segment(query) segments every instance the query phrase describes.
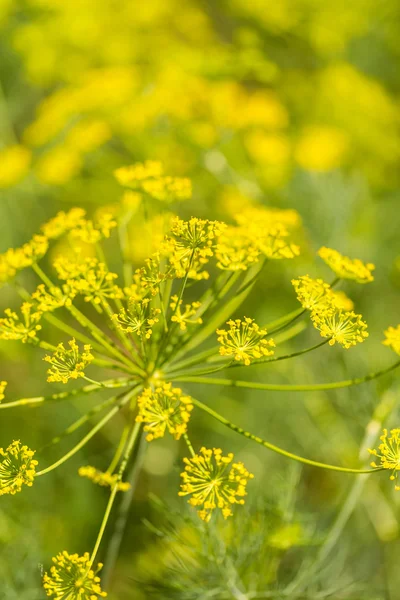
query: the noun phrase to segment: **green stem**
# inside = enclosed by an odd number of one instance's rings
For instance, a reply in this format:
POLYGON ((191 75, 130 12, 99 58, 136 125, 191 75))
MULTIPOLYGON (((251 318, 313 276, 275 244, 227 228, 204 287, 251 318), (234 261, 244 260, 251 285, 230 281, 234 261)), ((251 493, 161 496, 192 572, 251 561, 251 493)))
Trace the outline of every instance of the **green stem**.
POLYGON ((123 396, 122 400, 90 430, 88 434, 66 454, 57 461, 48 467, 36 473, 36 476, 44 475, 53 470, 65 462, 80 450, 112 417, 114 417, 129 400, 136 391, 135 388, 123 396))
POLYGON ((116 450, 109 466, 106 471, 111 474, 113 473, 121 457, 123 450, 125 446, 131 425, 127 423, 124 428, 116 450))
POLYGON ((193 458, 195 456, 195 452, 187 434, 188 433, 184 433, 183 436, 184 439, 188 447, 190 453, 193 458))
MULTIPOLYGON (((98 391, 98 384, 89 385, 68 391, 56 393, 48 396, 25 398, 10 402, 0 404, 0 409, 11 408, 19 406, 36 405, 40 405, 48 402, 52 402, 66 399, 83 394, 89 394, 95 391, 98 391)), ((108 388, 116 388, 128 386, 133 383, 132 379, 124 378, 119 379, 112 379, 101 382, 107 385, 108 388)))
POLYGON ((196 399, 192 398, 193 404, 205 412, 209 414, 218 421, 237 433, 263 446, 272 451, 292 460, 316 467, 334 471, 357 474, 363 474, 372 473, 382 469, 377 468, 365 470, 342 467, 323 463, 309 459, 304 458, 289 452, 259 437, 244 430, 240 427, 232 423, 215 411, 196 399))
POLYGON ((394 370, 400 365, 400 360, 389 367, 380 371, 366 375, 365 377, 323 384, 296 385, 274 384, 270 384, 229 379, 188 376, 171 377, 171 381, 176 381, 226 386, 242 388, 263 390, 296 392, 303 391, 318 391, 323 390, 338 389, 364 383, 382 376, 394 370))
POLYGON ((111 493, 106 509, 100 528, 92 554, 90 560, 89 570, 93 564, 100 546, 101 542, 116 496, 118 489, 118 483, 121 481, 131 454, 141 430, 141 423, 135 423, 130 436, 118 474, 117 479, 111 493))

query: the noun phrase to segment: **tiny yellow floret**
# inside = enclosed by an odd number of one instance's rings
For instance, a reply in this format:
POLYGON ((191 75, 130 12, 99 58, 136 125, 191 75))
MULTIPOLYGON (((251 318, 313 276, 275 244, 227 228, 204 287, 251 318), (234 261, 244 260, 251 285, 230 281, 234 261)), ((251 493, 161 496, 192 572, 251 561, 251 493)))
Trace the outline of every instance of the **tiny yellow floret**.
POLYGON ((59 343, 52 356, 45 355, 44 360, 52 365, 47 372, 48 376, 46 381, 50 382, 60 382, 65 384, 71 379, 77 379, 85 376, 84 369, 95 359, 91 353, 91 345, 84 345, 83 353, 80 350, 73 337, 68 343, 70 349, 65 349, 63 343, 59 343))
POLYGON ((218 341, 220 344, 219 353, 223 356, 232 356, 236 361, 244 363, 247 367, 252 361, 264 357, 272 356, 274 352, 271 348, 275 348, 275 342, 271 339, 266 339, 267 334, 267 330, 260 328, 253 319, 244 316, 243 320, 229 320, 227 323, 229 329, 217 329, 218 341))

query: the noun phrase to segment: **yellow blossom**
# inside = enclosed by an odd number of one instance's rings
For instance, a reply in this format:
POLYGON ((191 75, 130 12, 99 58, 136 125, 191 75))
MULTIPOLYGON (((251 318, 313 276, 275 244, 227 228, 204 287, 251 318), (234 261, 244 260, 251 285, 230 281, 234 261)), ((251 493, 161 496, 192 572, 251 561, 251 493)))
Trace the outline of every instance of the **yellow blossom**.
POLYGON ((67 212, 61 211, 54 217, 41 226, 41 230, 46 237, 50 239, 56 239, 66 232, 74 228, 84 219, 86 213, 85 209, 74 207, 67 212))
POLYGON ((291 229, 296 229, 299 223, 296 217, 297 213, 294 211, 279 211, 270 209, 258 208, 251 208, 236 216, 236 220, 256 248, 269 259, 289 259, 294 258, 299 255, 300 251, 299 247, 290 240, 291 229))
POLYGON ((213 510, 220 509, 225 519, 232 515, 232 504, 238 504, 243 505, 245 496, 247 495, 246 488, 248 481, 253 478, 241 462, 232 463, 234 456, 231 452, 226 456, 222 456, 222 450, 214 448, 213 450, 202 447, 200 453, 190 458, 184 458, 185 470, 181 474, 183 481, 179 495, 184 496, 190 494, 191 498, 187 501, 193 506, 199 507, 198 513, 201 519, 207 522, 210 520, 213 510))
POLYGON ((26 174, 29 168, 31 160, 31 153, 29 149, 21 145, 12 145, 0 151, 0 189, 12 186, 19 182, 26 174))
POLYGON ((323 246, 318 252, 319 255, 324 261, 336 274, 340 278, 354 280, 359 283, 367 283, 373 281, 374 278, 372 272, 376 267, 371 263, 364 263, 358 259, 352 259, 342 255, 337 251, 323 246))
POLYGON ((147 161, 143 163, 137 163, 133 165, 119 168, 114 173, 120 184, 133 190, 143 192, 160 201, 185 200, 191 198, 192 192, 191 179, 164 175, 164 171, 162 163, 155 161, 147 161))
POLYGON ((78 294, 83 295, 86 302, 93 302, 98 305, 104 300, 109 298, 114 299, 123 297, 123 291, 113 282, 118 278, 117 274, 108 271, 105 264, 99 261, 95 258, 87 258, 79 262, 75 261, 70 261, 66 258, 60 257, 55 261, 54 266, 60 279, 66 280, 68 285, 78 294))
POLYGON ((45 284, 40 284, 30 298, 36 302, 38 311, 43 312, 50 312, 64 306, 70 306, 75 295, 75 291, 66 284, 61 287, 56 287, 46 288, 45 284))
POLYGON ((69 349, 65 349, 63 343, 59 343, 52 356, 46 355, 43 359, 52 365, 47 372, 48 375, 47 382, 60 382, 66 384, 71 379, 76 379, 85 376, 84 369, 95 359, 91 353, 91 345, 84 345, 83 352, 80 352, 74 338, 68 342, 69 349))
POLYGON ((232 271, 246 270, 255 263, 258 262, 260 251, 253 243, 251 239, 241 227, 228 227, 218 238, 216 246, 215 254, 217 261, 217 267, 223 270, 232 271))
POLYGON ((182 389, 172 387, 172 383, 164 383, 160 386, 154 389, 146 388, 138 399, 139 414, 136 418, 137 422, 145 423, 144 427, 144 431, 148 432, 146 438, 148 442, 164 436, 166 429, 177 441, 187 430, 187 426, 193 406, 191 398, 183 394, 182 389))
POLYGON ((312 311, 311 316, 315 328, 319 330, 322 337, 329 338, 329 345, 333 345, 337 342, 345 348, 348 349, 353 346, 364 341, 368 337, 367 324, 362 320, 362 316, 351 311, 344 311, 340 309, 333 308, 330 310, 325 310, 321 312, 317 310, 312 311))
POLYGON ((101 581, 97 574, 103 566, 100 562, 95 570, 92 569, 89 553, 86 553, 82 556, 64 551, 53 558, 53 565, 50 569, 50 574, 45 573, 43 580, 43 586, 46 592, 47 596, 54 596, 55 600, 95 600, 106 597, 107 593, 101 590, 101 581))
POLYGON ((31 341, 35 341, 37 333, 41 328, 39 322, 43 313, 35 309, 32 303, 24 302, 20 308, 21 316, 20 318, 17 313, 8 308, 4 310, 5 317, 0 318, 0 339, 7 340, 20 340, 24 343, 31 341))
POLYGON ((35 452, 31 450, 25 445, 21 445, 20 441, 16 440, 11 443, 6 450, 0 447, 0 495, 10 494, 13 495, 21 490, 23 485, 32 486, 35 475, 35 469, 38 463, 33 457, 35 452))
POLYGON ((382 343, 387 346, 391 348, 396 354, 400 355, 400 324, 396 327, 389 327, 384 333, 385 339, 382 343))
MULTIPOLYGON (((381 443, 378 448, 378 451, 374 449, 373 450, 369 449, 370 454, 380 459, 379 465, 372 461, 371 466, 380 469, 382 468, 391 471, 390 479, 397 482, 398 472, 400 469, 400 428, 390 430, 390 434, 389 438, 387 429, 383 429, 383 435, 380 437, 381 443)), ((400 486, 396 485, 395 486, 396 491, 400 490, 400 486)))
POLYGON ((343 163, 348 146, 348 140, 345 132, 331 127, 323 126, 314 126, 305 130, 298 142, 295 151, 295 157, 298 163, 305 169, 320 172, 325 172, 339 167, 343 163))
POLYGON ((0 402, 4 399, 5 395, 4 396, 4 392, 7 386, 7 382, 5 381, 0 381, 0 402))
POLYGON ((221 235, 227 226, 223 222, 205 220, 193 217, 189 221, 185 221, 177 217, 173 217, 171 225, 171 233, 176 237, 178 248, 185 250, 198 250, 207 248, 211 249, 215 244, 216 238, 221 235))
POLYGON ((348 298, 344 292, 339 291, 335 291, 325 282, 321 279, 313 279, 306 275, 292 280, 292 284, 297 294, 297 298, 303 307, 308 310, 315 310, 320 313, 324 310, 329 310, 333 307, 351 312, 354 306, 353 302, 348 298))
POLYGON ((190 304, 186 304, 184 309, 182 312, 182 305, 183 301, 181 299, 178 306, 178 296, 174 294, 171 298, 170 308, 174 311, 172 316, 171 321, 178 323, 181 330, 184 331, 186 330, 188 324, 200 324, 203 322, 200 317, 194 318, 201 304, 200 302, 193 302, 190 304))
POLYGON ((131 299, 128 304, 128 309, 122 308, 118 313, 113 315, 112 319, 119 329, 128 333, 136 333, 139 337, 150 338, 153 332, 153 327, 159 320, 158 316, 161 312, 161 310, 157 308, 150 308, 150 299, 144 299, 138 302, 133 299, 131 299))
POLYGON ((253 319, 244 316, 243 320, 229 320, 227 323, 230 329, 218 329, 217 333, 220 346, 219 351, 222 356, 232 356, 237 362, 243 362, 246 366, 250 365, 253 360, 268 356, 272 356, 275 352, 270 349, 275 347, 275 343, 272 339, 266 340, 267 330, 260 328, 253 319))
POLYGON ((13 249, 13 248, 8 249, 4 254, 0 255, 0 281, 6 281, 13 277, 16 273, 16 272, 32 265, 46 254, 48 247, 48 241, 46 237, 42 235, 34 235, 32 239, 21 247, 13 249))
POLYGON ((112 489, 117 485, 117 491, 128 491, 131 487, 129 483, 127 482, 118 481, 118 474, 113 474, 107 471, 105 472, 98 470, 94 467, 89 465, 80 467, 78 472, 81 477, 85 477, 92 481, 92 482, 101 486, 108 487, 112 489))

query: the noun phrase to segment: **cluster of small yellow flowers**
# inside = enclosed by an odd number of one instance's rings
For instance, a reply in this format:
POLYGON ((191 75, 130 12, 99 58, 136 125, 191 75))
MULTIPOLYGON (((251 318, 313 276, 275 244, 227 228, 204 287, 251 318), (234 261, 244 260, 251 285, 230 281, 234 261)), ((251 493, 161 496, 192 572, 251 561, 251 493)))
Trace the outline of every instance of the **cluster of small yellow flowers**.
POLYGON ((54 266, 60 279, 66 281, 68 286, 77 294, 83 295, 86 302, 92 302, 97 305, 102 303, 106 299, 119 299, 123 297, 123 291, 113 282, 118 278, 117 274, 108 271, 106 265, 95 258, 88 258, 79 262, 73 262, 64 257, 60 257, 55 261, 54 266))
POLYGON ((187 430, 187 426, 193 406, 190 396, 185 396, 180 388, 174 388, 171 383, 164 383, 153 391, 151 388, 146 388, 138 399, 139 414, 136 418, 137 422, 145 423, 144 427, 144 431, 148 432, 146 438, 148 442, 164 436, 166 429, 177 441, 187 430))
POLYGON ((342 255, 338 251, 325 247, 319 249, 318 254, 322 259, 334 272, 339 278, 354 280, 359 283, 365 283, 372 282, 374 279, 372 272, 376 267, 371 263, 364 264, 360 259, 352 259, 342 255))
POLYGON ((143 192, 157 200, 171 202, 175 200, 185 200, 190 198, 192 194, 192 185, 190 179, 186 178, 168 176, 164 175, 163 165, 157 161, 147 161, 143 163, 137 163, 133 165, 117 169, 114 173, 116 178, 121 185, 128 187, 136 191, 143 192))
POLYGON ((275 343, 272 339, 266 340, 267 330, 260 328, 253 319, 244 316, 243 320, 229 320, 227 323, 230 329, 217 329, 218 341, 221 345, 218 352, 223 356, 233 356, 235 361, 242 362, 247 366, 251 364, 252 360, 268 356, 272 356, 275 352, 270 349, 275 347, 275 343))
POLYGON ((104 237, 109 239, 111 230, 117 226, 117 222, 110 213, 104 213, 97 218, 95 222, 84 218, 80 219, 73 228, 70 229, 70 235, 72 239, 77 239, 90 244, 98 242, 104 237))
POLYGON ((60 236, 74 228, 83 220, 87 212, 83 208, 74 207, 67 212, 61 211, 53 218, 42 225, 41 230, 44 235, 49 239, 58 239, 60 236))
POLYGON ((15 249, 9 248, 4 254, 0 255, 0 282, 5 282, 12 278, 18 271, 30 266, 40 259, 46 254, 48 247, 48 239, 43 235, 34 235, 32 239, 21 247, 15 249))
POLYGON ((66 384, 71 379, 77 379, 85 376, 84 369, 95 359, 91 353, 91 345, 84 345, 83 352, 80 352, 74 338, 68 342, 69 349, 65 349, 63 343, 59 343, 52 356, 45 355, 44 360, 52 365, 47 372, 48 375, 47 382, 60 382, 66 384))
POLYGON ((196 507, 202 507, 198 512, 201 519, 208 522, 214 509, 219 508, 225 518, 232 516, 232 504, 244 504, 244 498, 247 494, 246 487, 249 480, 253 478, 241 462, 231 464, 234 456, 231 452, 225 457, 220 449, 208 449, 201 447, 200 452, 191 458, 184 458, 185 470, 181 474, 183 481, 179 495, 184 496, 190 494, 189 504, 196 507))
MULTIPOLYGON (((372 462, 371 466, 375 468, 386 469, 391 471, 390 480, 397 480, 398 472, 400 469, 400 428, 390 430, 390 434, 389 438, 387 429, 383 429, 383 435, 380 437, 381 443, 378 448, 379 452, 373 448, 373 450, 369 449, 370 454, 379 458, 381 463, 372 462)), ((400 490, 400 486, 396 485, 395 486, 396 491, 400 490)))
POLYGON ((145 294, 149 291, 153 297, 158 294, 160 285, 168 276, 172 276, 172 273, 162 273, 161 270, 160 257, 159 253, 154 253, 151 257, 145 260, 145 265, 139 269, 136 270, 134 277, 134 281, 138 287, 138 289, 142 288, 141 294, 145 294))
POLYGON ((68 552, 64 551, 53 558, 53 565, 50 569, 50 574, 45 573, 43 580, 43 586, 48 596, 53 596, 57 600, 95 600, 106 597, 107 593, 101 590, 101 581, 97 574, 101 569, 103 565, 99 563, 95 572, 92 568, 88 552, 81 556, 74 554, 70 555, 68 552))
POLYGON ((217 267, 222 270, 235 271, 246 270, 259 260, 260 250, 253 244, 251 239, 243 228, 239 227, 228 227, 218 238, 215 251, 215 255, 217 260, 217 267))
POLYGON ((319 330, 322 337, 329 338, 329 345, 333 345, 337 342, 347 349, 355 345, 364 341, 368 337, 367 324, 362 320, 362 316, 351 311, 345 311, 344 310, 328 310, 320 312, 316 311, 312 311, 311 316, 314 327, 319 330))
POLYGON ((188 324, 200 324, 203 322, 201 317, 193 318, 196 314, 201 304, 200 302, 193 302, 190 304, 186 304, 183 312, 182 309, 182 300, 180 300, 178 306, 178 295, 173 295, 175 296, 171 296, 171 300, 170 307, 174 312, 170 321, 178 323, 181 330, 186 331, 188 324))
POLYGON ((0 402, 4 399, 5 395, 4 396, 4 392, 7 386, 7 382, 5 381, 0 381, 0 402))
MULTIPOLYGON (((178 247, 185 251, 190 250, 196 250, 208 248, 212 248, 215 244, 215 239, 221 235, 228 225, 218 221, 213 221, 205 220, 193 217, 186 222, 178 217, 173 217, 171 225, 171 232, 177 240, 178 247)), ((210 256, 213 255, 212 250, 210 256)))
POLYGON ((97 470, 95 467, 87 465, 89 466, 83 466, 79 468, 78 472, 81 477, 85 477, 92 481, 92 482, 101 486, 108 487, 112 489, 117 485, 117 490, 125 492, 129 490, 131 485, 127 482, 118 481, 118 474, 112 474, 108 471, 104 472, 97 470))
POLYGON ((47 289, 44 284, 40 284, 30 297, 37 303, 37 310, 41 312, 51 312, 59 308, 64 306, 68 307, 72 305, 72 301, 75 296, 76 291, 68 285, 64 285, 60 288, 54 286, 47 289))
POLYGON ((33 342, 37 340, 36 334, 41 328, 39 322, 43 313, 35 309, 32 303, 24 302, 21 307, 21 319, 15 312, 10 309, 5 309, 4 313, 5 317, 0 318, 0 339, 7 340, 20 340, 24 343, 29 342, 33 342))
POLYGON ((146 298, 140 301, 135 301, 133 298, 128 304, 128 309, 123 308, 116 314, 112 315, 112 320, 120 330, 129 333, 136 333, 139 337, 150 338, 153 332, 153 327, 159 320, 158 316, 162 311, 158 308, 150 308, 150 299, 146 298))
POLYGON ((385 339, 382 343, 387 346, 391 348, 394 352, 400 355, 400 324, 396 327, 389 327, 384 333, 385 339))
POLYGON ((35 475, 35 471, 38 461, 33 459, 35 452, 31 450, 25 445, 22 446, 19 439, 11 443, 6 450, 0 449, 0 495, 10 494, 12 495, 21 491, 23 483, 31 488, 35 475))
POLYGON ((320 312, 334 308, 350 311, 353 309, 353 302, 346 296, 344 292, 336 292, 325 282, 321 279, 313 279, 306 275, 292 280, 292 284, 297 294, 297 298, 303 307, 308 310, 320 312))
POLYGON ((289 239, 290 233, 288 226, 285 223, 281 213, 285 211, 275 211, 257 208, 259 209, 249 209, 236 216, 237 223, 241 225, 256 248, 269 259, 289 259, 294 258, 300 254, 300 248, 289 239))

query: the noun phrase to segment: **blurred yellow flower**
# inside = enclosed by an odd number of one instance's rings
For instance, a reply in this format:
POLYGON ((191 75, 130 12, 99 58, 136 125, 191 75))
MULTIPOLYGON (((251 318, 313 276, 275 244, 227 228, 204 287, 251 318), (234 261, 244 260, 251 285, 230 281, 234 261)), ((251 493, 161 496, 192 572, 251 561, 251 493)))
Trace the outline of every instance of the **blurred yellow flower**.
POLYGON ((348 141, 345 133, 337 129, 326 126, 315 126, 306 129, 298 141, 295 148, 295 157, 298 164, 305 169, 313 171, 328 171, 337 168, 343 163, 348 146, 348 141))
POLYGON ((27 148, 21 145, 13 145, 15 146, 10 146, 0 151, 0 189, 9 187, 19 182, 27 173, 31 162, 31 151, 27 148))

